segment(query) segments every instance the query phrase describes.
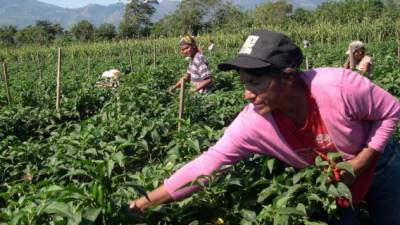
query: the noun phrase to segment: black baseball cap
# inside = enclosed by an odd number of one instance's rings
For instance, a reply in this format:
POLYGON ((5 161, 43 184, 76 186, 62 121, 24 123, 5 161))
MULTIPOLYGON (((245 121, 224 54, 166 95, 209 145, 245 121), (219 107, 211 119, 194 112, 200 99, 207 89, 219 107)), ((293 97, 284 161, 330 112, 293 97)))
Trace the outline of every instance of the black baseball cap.
POLYGON ((271 67, 282 69, 288 67, 293 67, 298 68, 301 64, 303 60, 303 56, 299 47, 291 41, 288 37, 281 33, 264 30, 254 30, 247 38, 240 51, 238 56, 235 58, 222 63, 218 65, 218 70, 226 71, 236 69, 257 69, 271 67))

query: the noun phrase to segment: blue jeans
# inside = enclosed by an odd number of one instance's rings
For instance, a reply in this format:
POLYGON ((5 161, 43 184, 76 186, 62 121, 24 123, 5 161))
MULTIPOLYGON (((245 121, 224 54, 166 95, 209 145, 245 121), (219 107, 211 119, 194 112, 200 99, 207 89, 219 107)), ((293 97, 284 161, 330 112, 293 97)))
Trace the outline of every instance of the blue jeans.
MULTIPOLYGON (((378 160, 371 186, 365 198, 368 213, 370 217, 367 223, 369 225, 400 225, 400 143, 393 139, 387 144, 383 153, 378 160)), ((360 225, 359 216, 360 210, 356 206, 355 209, 350 208, 340 209, 339 213, 340 217, 339 221, 329 221, 329 225, 360 225)))

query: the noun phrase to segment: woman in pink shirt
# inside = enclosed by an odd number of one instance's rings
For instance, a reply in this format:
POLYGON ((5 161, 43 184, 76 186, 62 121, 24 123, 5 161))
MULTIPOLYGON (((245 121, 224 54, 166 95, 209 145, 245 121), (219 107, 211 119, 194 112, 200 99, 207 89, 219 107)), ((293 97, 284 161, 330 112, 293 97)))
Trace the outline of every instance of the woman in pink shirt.
MULTIPOLYGON (((367 200, 372 224, 400 224, 400 146, 392 138, 400 117, 400 104, 397 99, 359 74, 343 68, 321 68, 303 72, 298 69, 303 59, 301 51, 292 41, 283 34, 264 30, 255 30, 246 40, 237 57, 218 66, 220 70, 236 70, 245 86, 244 98, 251 102, 242 111, 230 125, 217 143, 195 159, 185 165, 169 178, 162 185, 148 194, 148 198, 143 197, 130 202, 130 209, 143 213, 148 208, 172 200, 180 200, 200 188, 196 186, 182 187, 202 175, 208 175, 227 164, 233 164, 253 154, 271 155, 296 168, 304 168, 311 164, 317 155, 335 151, 340 152, 343 159, 353 166, 355 177, 347 173, 342 173, 342 181, 349 185, 353 195, 353 203, 357 204, 363 199, 367 200)), ((356 217, 353 208, 344 208, 339 221, 329 221, 330 224, 354 224, 356 217)))

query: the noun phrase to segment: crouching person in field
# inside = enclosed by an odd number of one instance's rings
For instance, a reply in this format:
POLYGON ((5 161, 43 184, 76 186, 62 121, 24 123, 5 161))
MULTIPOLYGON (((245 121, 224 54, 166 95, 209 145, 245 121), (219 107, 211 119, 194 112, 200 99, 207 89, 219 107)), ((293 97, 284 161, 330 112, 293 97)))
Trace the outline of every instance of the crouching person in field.
POLYGON ((348 56, 344 65, 344 68, 351 69, 356 69, 360 74, 365 75, 371 75, 373 68, 373 62, 371 57, 366 54, 366 48, 364 43, 360 41, 354 41, 349 44, 348 49, 346 53, 348 56))
POLYGON ((102 73, 102 78, 107 80, 105 81, 107 82, 103 83, 104 86, 116 88, 117 87, 120 85, 120 76, 121 74, 119 70, 115 69, 111 69, 111 70, 106 71, 102 73))
POLYGON ((383 224, 400 225, 400 143, 393 136, 400 117, 400 103, 398 99, 360 74, 344 68, 318 68, 303 72, 299 68, 304 58, 299 47, 283 34, 264 30, 256 30, 248 37, 236 58, 219 64, 218 68, 223 71, 236 70, 244 86, 244 98, 251 102, 241 111, 216 144, 177 171, 158 188, 148 193, 148 198, 142 197, 130 202, 130 209, 142 213, 148 208, 172 200, 179 200, 199 189, 198 185, 184 186, 198 177, 211 174, 227 164, 234 164, 252 154, 271 155, 291 166, 301 169, 313 164, 317 156, 326 157, 329 152, 339 152, 342 159, 352 166, 355 174, 343 170, 338 174, 339 180, 349 186, 355 208, 350 207, 343 201, 338 201, 339 218, 326 219, 329 224, 357 224, 357 208, 364 199, 370 216, 370 224, 379 225, 383 224))
POLYGON ((169 93, 181 86, 181 82, 190 81, 192 86, 191 91, 199 93, 210 93, 213 89, 213 84, 212 79, 211 72, 208 66, 208 62, 199 49, 194 38, 190 36, 184 36, 180 41, 179 45, 182 56, 183 55, 190 58, 190 59, 187 71, 176 84, 169 88, 169 93))

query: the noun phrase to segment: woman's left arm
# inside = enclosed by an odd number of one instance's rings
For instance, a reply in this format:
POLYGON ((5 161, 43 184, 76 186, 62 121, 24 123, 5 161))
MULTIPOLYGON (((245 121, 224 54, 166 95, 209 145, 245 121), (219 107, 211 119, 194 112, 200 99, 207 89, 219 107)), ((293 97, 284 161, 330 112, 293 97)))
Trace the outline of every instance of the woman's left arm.
POLYGON ((385 146, 394 133, 400 117, 400 103, 398 99, 363 76, 359 75, 359 74, 345 69, 342 82, 342 95, 346 108, 346 113, 349 117, 350 120, 357 120, 369 123, 369 133, 368 133, 364 143, 367 147, 375 151, 380 152, 384 151, 385 146))
POLYGON ((360 72, 361 74, 365 76, 366 75, 367 75, 370 70, 371 64, 369 63, 365 63, 365 65, 361 68, 363 68, 360 72))
POLYGON ((352 167, 354 172, 354 177, 350 174, 344 171, 342 171, 341 181, 345 183, 350 186, 355 180, 358 177, 369 169, 376 161, 380 154, 379 152, 369 147, 364 147, 356 156, 356 157, 350 160, 346 161, 348 163, 353 166, 352 167))
POLYGON ((201 81, 200 84, 192 91, 195 92, 196 92, 204 88, 210 84, 212 83, 212 78, 210 77, 211 78, 201 81))

